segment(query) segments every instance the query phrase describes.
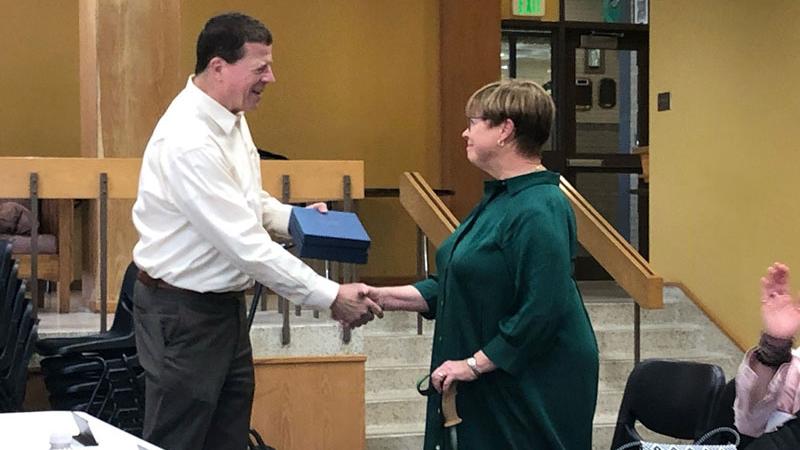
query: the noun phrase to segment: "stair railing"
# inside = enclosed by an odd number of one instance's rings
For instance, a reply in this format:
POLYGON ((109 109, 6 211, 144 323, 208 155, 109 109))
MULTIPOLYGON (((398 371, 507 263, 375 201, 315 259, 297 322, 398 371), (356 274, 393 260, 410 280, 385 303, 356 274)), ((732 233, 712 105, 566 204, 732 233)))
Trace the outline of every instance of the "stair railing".
MULTIPOLYGON (((640 359, 640 309, 663 309, 663 279, 654 272, 647 261, 631 246, 573 186, 562 177, 560 181, 560 188, 569 201, 575 214, 578 240, 583 246, 613 278, 634 299, 634 358, 637 363, 640 359)), ((428 260, 428 242, 438 247, 444 239, 452 233, 458 225, 458 221, 438 197, 420 174, 416 172, 405 172, 400 178, 400 202, 418 226, 418 240, 417 265, 420 278, 429 277, 428 260)), ((418 316, 417 334, 422 334, 421 316, 418 316)))

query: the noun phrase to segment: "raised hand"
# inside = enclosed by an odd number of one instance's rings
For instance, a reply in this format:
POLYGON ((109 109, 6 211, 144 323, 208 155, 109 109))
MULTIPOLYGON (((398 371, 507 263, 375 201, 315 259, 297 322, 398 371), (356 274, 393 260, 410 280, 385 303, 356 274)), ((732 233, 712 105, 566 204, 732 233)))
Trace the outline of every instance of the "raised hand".
POLYGON ((335 301, 331 304, 331 310, 332 318, 338 321, 347 327, 354 328, 361 326, 374 319, 374 316, 383 317, 383 309, 366 296, 370 288, 365 284, 361 283, 341 284, 335 301))
POLYGON ((783 264, 777 262, 768 268, 767 275, 761 278, 761 314, 765 333, 776 338, 792 339, 800 328, 800 307, 789 292, 789 268, 783 264))

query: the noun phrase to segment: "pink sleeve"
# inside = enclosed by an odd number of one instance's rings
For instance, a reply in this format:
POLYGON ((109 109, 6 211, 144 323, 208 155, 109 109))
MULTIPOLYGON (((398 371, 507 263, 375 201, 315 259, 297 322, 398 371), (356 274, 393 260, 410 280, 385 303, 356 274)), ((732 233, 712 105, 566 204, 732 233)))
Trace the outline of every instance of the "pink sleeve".
POLYGON ((794 355, 791 362, 781 365, 772 377, 760 376, 756 373, 756 365, 760 365, 753 355, 755 349, 751 349, 745 355, 736 375, 736 399, 734 403, 735 425, 741 433, 753 437, 757 437, 764 433, 769 418, 776 411, 794 413, 797 409, 798 404, 797 393, 797 384, 800 380, 800 360, 794 355))

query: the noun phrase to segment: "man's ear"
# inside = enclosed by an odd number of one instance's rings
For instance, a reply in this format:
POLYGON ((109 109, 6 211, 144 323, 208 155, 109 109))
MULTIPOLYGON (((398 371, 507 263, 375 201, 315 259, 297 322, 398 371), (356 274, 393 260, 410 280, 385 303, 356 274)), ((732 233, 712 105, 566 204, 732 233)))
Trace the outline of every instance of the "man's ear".
POLYGON ((215 78, 217 78, 222 72, 227 63, 224 59, 218 56, 214 56, 209 62, 205 70, 215 78))

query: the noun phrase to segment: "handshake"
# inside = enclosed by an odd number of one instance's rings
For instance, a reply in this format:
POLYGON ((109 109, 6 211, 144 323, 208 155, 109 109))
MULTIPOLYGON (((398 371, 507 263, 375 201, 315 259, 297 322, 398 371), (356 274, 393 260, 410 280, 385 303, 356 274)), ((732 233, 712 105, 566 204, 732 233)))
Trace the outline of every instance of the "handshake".
POLYGON ((344 326, 352 329, 361 326, 374 319, 375 316, 383 319, 383 306, 380 301, 377 289, 362 283, 353 283, 349 284, 342 284, 334 301, 330 306, 332 319, 339 321, 344 326))

